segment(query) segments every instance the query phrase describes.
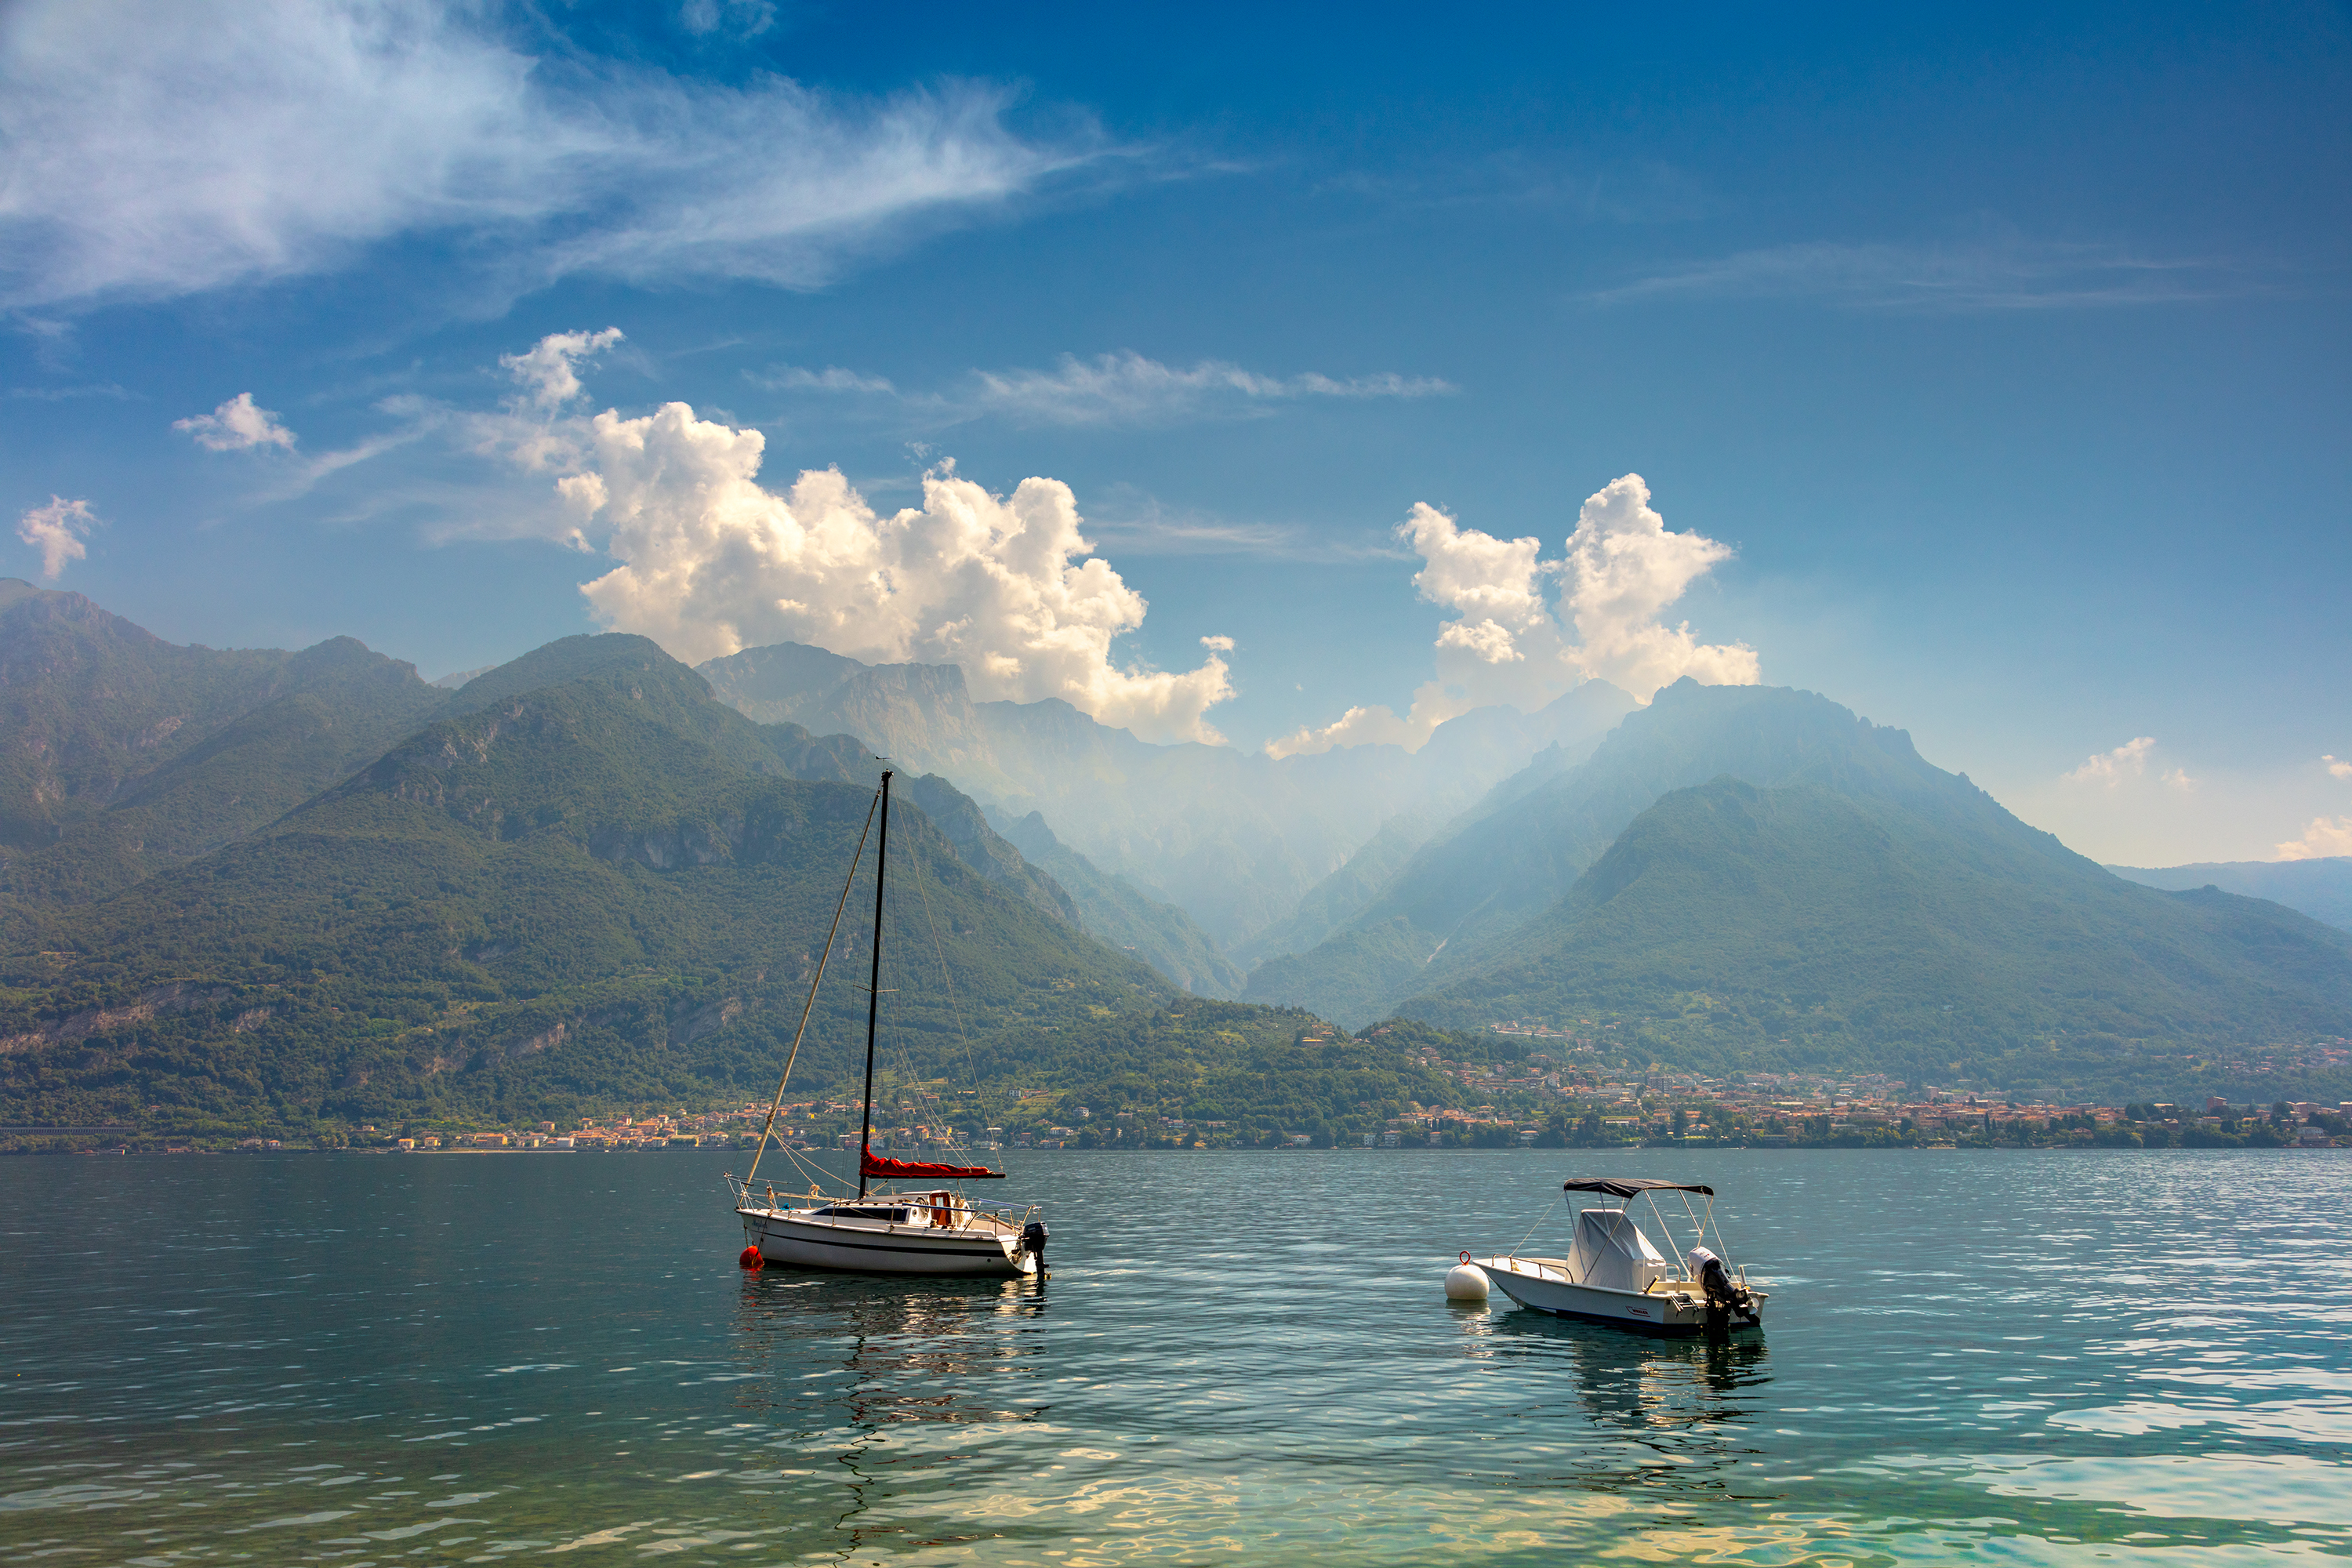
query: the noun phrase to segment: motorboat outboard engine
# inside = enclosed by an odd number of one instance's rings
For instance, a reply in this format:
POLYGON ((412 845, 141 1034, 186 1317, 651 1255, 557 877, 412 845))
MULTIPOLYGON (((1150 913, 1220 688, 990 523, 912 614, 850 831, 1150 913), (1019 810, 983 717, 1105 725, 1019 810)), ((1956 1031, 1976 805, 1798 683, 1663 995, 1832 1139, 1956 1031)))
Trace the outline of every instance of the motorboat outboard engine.
POLYGON ((1723 1261, 1709 1249, 1702 1247, 1691 1249, 1687 1258, 1706 1296, 1710 1327, 1750 1326, 1761 1321, 1749 1292, 1732 1278, 1723 1261))
POLYGON ((1024 1226, 1021 1241, 1021 1250, 1034 1255, 1038 1275, 1041 1279, 1045 1273, 1045 1248, 1049 1235, 1048 1227, 1044 1221, 1031 1221, 1024 1226))

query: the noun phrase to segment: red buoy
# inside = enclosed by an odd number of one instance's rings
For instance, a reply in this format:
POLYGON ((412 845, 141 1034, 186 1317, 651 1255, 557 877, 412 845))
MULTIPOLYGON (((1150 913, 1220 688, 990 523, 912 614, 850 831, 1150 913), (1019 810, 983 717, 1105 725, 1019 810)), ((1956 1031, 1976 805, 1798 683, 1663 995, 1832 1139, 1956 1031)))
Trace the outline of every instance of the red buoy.
POLYGON ((738 1258, 740 1267, 747 1270, 756 1270, 763 1268, 764 1260, 760 1249, 754 1246, 747 1246, 738 1258))

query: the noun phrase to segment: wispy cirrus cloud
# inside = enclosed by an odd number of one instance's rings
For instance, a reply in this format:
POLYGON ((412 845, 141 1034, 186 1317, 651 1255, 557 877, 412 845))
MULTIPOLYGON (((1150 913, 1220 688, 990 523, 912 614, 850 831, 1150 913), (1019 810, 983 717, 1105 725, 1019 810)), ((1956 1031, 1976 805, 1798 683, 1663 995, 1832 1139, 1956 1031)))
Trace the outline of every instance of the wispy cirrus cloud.
POLYGON ((1129 484, 1109 485, 1088 514, 1087 530, 1104 547, 1126 557, 1169 556, 1235 556, 1274 561, 1338 564, 1410 558, 1387 530, 1369 536, 1281 521, 1237 519, 1201 510, 1170 506, 1129 484))
POLYGON ((56 403, 89 399, 131 401, 138 395, 116 383, 84 384, 58 387, 40 387, 20 386, 7 389, 11 399, 56 403))
POLYGON ((897 388, 888 378, 863 374, 835 366, 817 370, 782 363, 763 371, 744 373, 750 384, 769 391, 866 395, 897 396, 897 388))
POLYGON ((1724 210, 1727 204, 1691 171, 1654 159, 1595 161, 1527 148, 1508 148, 1469 158, 1433 158, 1381 173, 1356 167, 1321 182, 1319 189, 1351 197, 1369 199, 1408 211, 1439 212, 1480 207, 1513 208, 1555 215, 1580 223, 1636 226, 1691 222, 1724 210))
POLYGON ((1273 375, 1221 360, 1204 359, 1187 366, 1169 364, 1128 349, 1084 359, 1064 353, 1051 368, 975 369, 961 383, 938 391, 905 391, 885 377, 832 366, 820 371, 785 364, 748 375, 766 391, 882 397, 929 426, 945 426, 983 417, 1003 417, 1021 424, 1075 426, 1151 426, 1214 419, 1255 417, 1312 401, 1407 400, 1455 395, 1460 388, 1441 378, 1387 372, 1344 377, 1316 372, 1273 375))
POLYGON ((1207 416, 1249 415, 1308 399, 1410 399, 1453 395, 1459 389, 1446 380, 1387 373, 1339 378, 1314 372, 1285 376, 1265 375, 1226 362, 1204 359, 1189 367, 1172 366, 1128 350, 1084 361, 1065 353, 1050 370, 978 371, 977 405, 984 411, 1044 425, 1152 424, 1207 416))
POLYGON ((533 55, 497 30, 490 11, 458 0, 332 0, 296 6, 194 0, 159 8, 128 0, 32 0, 0 13, 0 305, 66 311, 111 300, 163 299, 340 268, 380 242, 427 235, 449 238, 504 289, 521 290, 580 272, 638 280, 719 276, 806 289, 824 283, 849 258, 938 225, 986 213, 1109 151, 1084 122, 1051 138, 1025 138, 1007 125, 1008 90, 963 81, 876 99, 828 94, 777 76, 725 85, 550 48, 533 55))
POLYGON ((2228 267, 2205 259, 2148 257, 2111 247, 2007 238, 1944 245, 1817 241, 1752 249, 1679 266, 1586 294, 1586 301, 1601 306, 1682 299, 1769 299, 1812 300, 1850 309, 1956 312, 2137 307, 2185 302, 2249 291, 2248 279, 2228 267))

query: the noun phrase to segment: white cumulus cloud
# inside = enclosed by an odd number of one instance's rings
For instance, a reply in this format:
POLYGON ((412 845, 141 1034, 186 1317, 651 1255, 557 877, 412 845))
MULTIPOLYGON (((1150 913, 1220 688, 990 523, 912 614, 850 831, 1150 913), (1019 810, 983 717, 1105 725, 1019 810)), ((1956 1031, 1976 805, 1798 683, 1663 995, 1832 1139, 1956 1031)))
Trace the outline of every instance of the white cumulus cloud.
POLYGON ((541 410, 552 411, 579 397, 584 390, 577 374, 580 361, 624 340, 620 329, 609 327, 594 332, 578 331, 548 334, 525 353, 500 356, 499 363, 523 389, 526 399, 541 410))
MULTIPOLYGON (((2110 791, 2149 776, 2152 753, 2157 742, 2153 737, 2140 736, 2103 753, 2096 753, 2060 777, 2062 783, 2103 787, 2110 791)), ((2155 775, 2161 784, 2183 794, 2194 793, 2199 782, 2177 767, 2165 769, 2155 775)))
POLYGON ((1667 626, 1659 617, 1694 582, 1732 553, 1729 547, 1694 532, 1667 531, 1642 477, 1629 473, 1585 500, 1561 560, 1545 562, 1537 536, 1506 539, 1465 527, 1436 508, 1418 503, 1396 532, 1424 562, 1414 580, 1423 598, 1459 615, 1442 627, 1435 642, 1437 677, 1418 689, 1409 713, 1401 718, 1383 705, 1352 707, 1332 724, 1305 728, 1267 746, 1276 757, 1319 752, 1337 746, 1387 742, 1417 748, 1440 723, 1476 707, 1505 702, 1529 710, 1587 679, 1607 679, 1645 702, 1661 688, 1686 676, 1707 684, 1754 684, 1761 676, 1758 655, 1744 644, 1705 645, 1685 626, 1667 626), (1565 582, 1556 611, 1548 597, 1544 580, 1557 575, 1565 582))
POLYGON ((2063 782, 2104 785, 2112 789, 2127 777, 2139 777, 2145 774, 2147 755, 2156 743, 2153 737, 2143 736, 2133 739, 2107 752, 2093 754, 2076 768, 2062 775, 2063 782))
MULTIPOLYGON (((1099 154, 1090 132, 1054 144, 1023 139, 1005 125, 1003 90, 968 82, 877 100, 832 96, 772 75, 721 85, 558 48, 522 53, 491 8, 456 0, 342 0, 256 5, 232 0, 28 0, 0 11, 0 300, 21 309, 170 296, 334 268, 385 240, 434 234, 463 240, 508 289, 530 289, 575 272, 669 282, 682 276, 746 278, 798 289, 824 283, 845 258, 921 227, 998 205, 1099 154)), ((687 7, 688 19, 722 15, 716 4, 687 7)))
POLYGON ((2090 756, 2080 766, 2062 775, 2064 782, 2087 784, 2099 784, 2113 790, 2126 779, 2145 776, 2148 754, 2156 744, 2154 737, 2141 736, 2133 739, 2109 752, 2090 756))
POLYGON ((2323 754, 2322 761, 2331 776, 2342 780, 2352 780, 2352 763, 2338 759, 2332 754, 2323 754))
POLYGON ((2275 846, 2277 858, 2284 861, 2352 856, 2352 817, 2322 817, 2313 819, 2301 838, 2275 846))
POLYGON ((249 391, 222 403, 209 415, 194 416, 175 421, 172 428, 189 435, 199 445, 214 452, 247 450, 268 446, 291 451, 297 438, 274 412, 257 406, 249 391))
POLYGON ((22 513, 16 530, 19 540, 42 552, 44 578, 56 582, 68 562, 87 559, 85 539, 98 522, 86 500, 68 500, 53 495, 49 504, 22 513))
POLYGON ((1702 646, 1685 626, 1667 627, 1657 617, 1699 577, 1733 553, 1729 547, 1693 532, 1673 533, 1650 504, 1650 491, 1639 475, 1626 475, 1586 500, 1569 546, 1567 605, 1580 641, 1574 661, 1587 675, 1609 680, 1642 699, 1685 676, 1716 686, 1755 684, 1760 676, 1757 655, 1745 646, 1702 646))
POLYGON ((582 588, 603 625, 649 637, 688 663, 782 641, 803 642, 868 661, 958 663, 980 700, 1061 699, 1099 720, 1153 740, 1222 742, 1205 713, 1231 695, 1224 636, 1203 637, 1206 659, 1190 671, 1159 671, 1114 660, 1115 640, 1142 626, 1149 605, 1091 551, 1071 489, 1055 479, 1032 477, 1001 496, 939 464, 924 478, 922 506, 877 513, 836 468, 806 470, 782 493, 761 485, 764 435, 699 417, 683 402, 630 419, 611 409, 588 418, 563 412, 565 379, 606 334, 565 333, 504 362, 528 393, 505 413, 475 417, 474 446, 526 470, 559 472, 553 488, 577 542, 606 552, 621 563, 582 588))

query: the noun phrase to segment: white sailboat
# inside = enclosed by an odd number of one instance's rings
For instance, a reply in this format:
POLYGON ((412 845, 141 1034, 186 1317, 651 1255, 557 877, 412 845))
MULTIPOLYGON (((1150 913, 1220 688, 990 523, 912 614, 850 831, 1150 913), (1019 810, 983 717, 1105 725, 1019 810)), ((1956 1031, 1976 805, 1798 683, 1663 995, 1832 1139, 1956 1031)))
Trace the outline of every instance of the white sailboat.
POLYGON ((857 1188, 855 1198, 827 1198, 814 1183, 804 1195, 780 1192, 758 1175, 866 842, 862 832, 793 1044, 748 1176, 729 1179, 746 1238, 742 1265, 752 1269, 769 1265, 879 1275, 1042 1277, 1048 1230, 1034 1207, 976 1201, 961 1190, 965 1182, 1003 1179, 1004 1173, 979 1166, 902 1161, 875 1154, 871 1150, 874 1076, 878 1016, 891 772, 885 771, 867 817, 869 830, 878 817, 875 906, 857 1188), (921 1190, 902 1190, 906 1183, 925 1183, 921 1190))

